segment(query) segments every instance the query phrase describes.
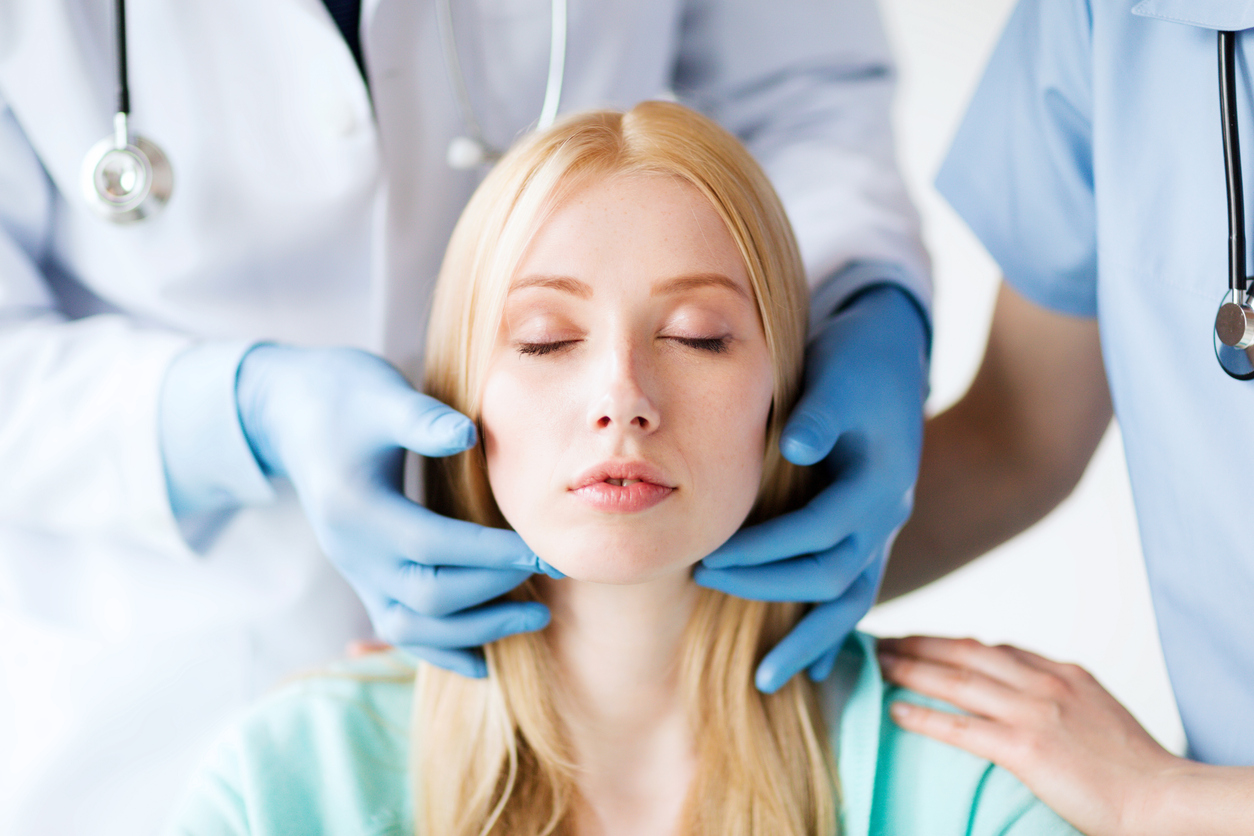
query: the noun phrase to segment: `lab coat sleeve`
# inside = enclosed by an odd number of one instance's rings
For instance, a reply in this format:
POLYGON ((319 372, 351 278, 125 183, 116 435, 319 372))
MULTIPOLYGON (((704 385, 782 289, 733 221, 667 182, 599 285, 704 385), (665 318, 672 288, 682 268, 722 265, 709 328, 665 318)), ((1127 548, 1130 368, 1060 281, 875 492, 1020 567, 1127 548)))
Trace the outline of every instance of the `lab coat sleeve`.
POLYGON ((674 84, 679 99, 709 114, 742 138, 773 181, 793 225, 818 306, 830 311, 867 286, 888 281, 904 286, 927 312, 931 302, 930 266, 920 239, 918 220, 895 164, 890 118, 894 73, 889 50, 874 3, 869 0, 762 2, 758 0, 695 0, 686 7, 674 84))
POLYGON ((98 536, 106 529, 136 544, 164 551, 186 551, 169 506, 158 439, 157 403, 164 372, 171 359, 188 344, 186 337, 141 325, 120 314, 105 314, 67 322, 47 281, 57 268, 49 253, 54 188, 11 111, 0 98, 0 525, 31 531, 98 536))
POLYGON ((1007 281, 1029 300, 1065 314, 1088 317, 1096 316, 1097 241, 1092 152, 1091 16, 1087 3, 1079 0, 1023 0, 1012 13, 937 178, 937 187, 970 227, 1002 269, 1007 281))

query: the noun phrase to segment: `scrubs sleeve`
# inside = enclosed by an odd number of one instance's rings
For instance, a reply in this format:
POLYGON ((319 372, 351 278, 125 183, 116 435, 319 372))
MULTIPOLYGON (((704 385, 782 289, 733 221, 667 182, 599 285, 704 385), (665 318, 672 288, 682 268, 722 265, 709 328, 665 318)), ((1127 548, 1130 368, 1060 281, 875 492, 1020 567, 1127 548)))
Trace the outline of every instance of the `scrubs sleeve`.
POLYGON ((774 183, 793 225, 812 288, 823 287, 823 307, 829 312, 869 285, 891 282, 909 291, 925 311, 931 311, 930 266, 920 240, 919 223, 895 163, 890 117, 895 70, 873 0, 826 2, 739 0, 691 0, 685 7, 673 86, 680 100, 712 116, 744 141, 774 183))
POLYGON ((1091 22, 1089 7, 1081 0, 1023 0, 1015 9, 992 56, 937 179, 937 187, 983 243, 1012 286, 1031 301, 1064 314, 1094 318, 1097 312, 1096 285, 1097 260, 1092 145, 1091 22))
POLYGON ((158 440, 158 395, 168 363, 189 343, 185 337, 140 325, 128 317, 112 312, 68 322, 51 287, 57 269, 50 256, 54 207, 54 187, 10 109, 0 97, 0 475, 0 523, 29 531, 93 536, 112 531, 138 546, 166 553, 188 553, 170 509, 158 440))

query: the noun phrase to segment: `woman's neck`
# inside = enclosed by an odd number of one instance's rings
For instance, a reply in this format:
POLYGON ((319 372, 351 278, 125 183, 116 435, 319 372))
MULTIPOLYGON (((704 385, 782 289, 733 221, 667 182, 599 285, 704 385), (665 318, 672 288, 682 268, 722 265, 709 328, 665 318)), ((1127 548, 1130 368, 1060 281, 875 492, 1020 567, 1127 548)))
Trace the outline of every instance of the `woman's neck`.
POLYGON ((623 586, 543 579, 543 595, 554 615, 548 635, 564 686, 559 701, 579 769, 580 804, 576 810, 575 822, 577 834, 667 833, 676 826, 694 769, 695 755, 690 723, 679 687, 679 663, 684 633, 697 599, 698 589, 685 572, 643 584, 623 586))

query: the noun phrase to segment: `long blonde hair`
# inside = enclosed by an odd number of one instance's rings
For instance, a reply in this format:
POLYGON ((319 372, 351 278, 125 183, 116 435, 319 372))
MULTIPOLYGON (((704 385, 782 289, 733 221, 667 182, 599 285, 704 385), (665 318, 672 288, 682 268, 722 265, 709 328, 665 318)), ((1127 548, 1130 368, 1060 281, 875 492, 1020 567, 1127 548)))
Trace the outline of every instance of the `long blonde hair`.
MULTIPOLYGON (((435 294, 427 346, 426 390, 478 421, 482 385, 510 281, 534 233, 564 197, 595 179, 617 174, 648 173, 679 177, 705 196, 725 222, 744 259, 774 367, 774 390, 761 486, 751 520, 773 516, 800 505, 808 496, 808 475, 779 456, 777 439, 800 386, 808 300, 800 258, 785 212, 764 173, 737 140, 713 122, 680 105, 648 101, 625 113, 598 111, 576 115, 520 143, 503 158, 474 194, 452 235, 435 294)), ((686 632, 679 679, 697 750, 697 774, 689 791, 681 832, 725 836, 831 836, 836 830, 835 771, 814 684, 799 675, 774 694, 762 695, 753 686, 755 664, 801 617, 800 605, 749 601, 702 588, 686 632)), ((418 672, 414 711, 416 829, 419 836, 541 836, 565 832, 577 791, 571 751, 552 693, 559 680, 551 650, 542 633, 511 636, 485 648, 489 677, 474 681, 425 664, 418 672)), ((506 528, 488 484, 483 444, 458 456, 427 462, 427 503, 439 513, 506 528)), ((527 583, 513 597, 536 599, 527 583)))

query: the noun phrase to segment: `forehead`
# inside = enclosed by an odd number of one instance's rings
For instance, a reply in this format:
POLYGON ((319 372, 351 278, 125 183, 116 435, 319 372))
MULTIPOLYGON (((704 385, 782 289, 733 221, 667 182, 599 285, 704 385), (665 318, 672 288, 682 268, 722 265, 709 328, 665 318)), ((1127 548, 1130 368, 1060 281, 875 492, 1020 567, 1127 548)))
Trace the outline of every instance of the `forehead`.
POLYGON ((631 173, 601 177, 578 187, 561 202, 538 229, 519 266, 518 277, 536 273, 576 277, 595 286, 599 282, 649 283, 677 276, 710 273, 722 273, 750 293, 748 277, 740 249, 712 204, 696 187, 673 175, 650 173, 631 173))

